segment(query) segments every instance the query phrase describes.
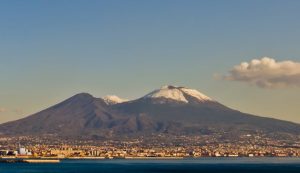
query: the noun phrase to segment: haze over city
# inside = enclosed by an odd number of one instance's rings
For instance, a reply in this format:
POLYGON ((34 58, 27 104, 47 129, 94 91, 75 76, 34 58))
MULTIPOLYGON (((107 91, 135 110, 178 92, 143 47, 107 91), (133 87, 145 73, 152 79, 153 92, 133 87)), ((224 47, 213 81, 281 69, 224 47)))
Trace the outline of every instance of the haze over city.
POLYGON ((102 97, 113 94, 125 99, 136 99, 155 89, 168 84, 194 88, 229 107, 245 112, 299 123, 300 52, 299 48, 300 32, 299 13, 300 1, 290 1, 284 4, 279 1, 222 1, 218 2, 208 1, 180 1, 174 0, 158 1, 106 1, 94 1, 2 1, 0 9, 0 123, 21 118, 44 109, 81 92, 87 92, 96 97, 102 97))

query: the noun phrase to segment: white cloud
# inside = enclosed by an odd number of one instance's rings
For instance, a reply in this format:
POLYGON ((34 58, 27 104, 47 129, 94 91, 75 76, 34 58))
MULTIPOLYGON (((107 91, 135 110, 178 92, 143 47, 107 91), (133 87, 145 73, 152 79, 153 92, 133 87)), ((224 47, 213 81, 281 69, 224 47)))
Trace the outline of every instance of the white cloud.
POLYGON ((260 59, 254 59, 249 62, 242 62, 241 64, 237 65, 231 69, 227 75, 222 76, 223 79, 233 81, 239 81, 244 82, 264 88, 273 88, 296 87, 300 87, 300 63, 292 61, 276 61, 274 58, 264 57, 260 59))

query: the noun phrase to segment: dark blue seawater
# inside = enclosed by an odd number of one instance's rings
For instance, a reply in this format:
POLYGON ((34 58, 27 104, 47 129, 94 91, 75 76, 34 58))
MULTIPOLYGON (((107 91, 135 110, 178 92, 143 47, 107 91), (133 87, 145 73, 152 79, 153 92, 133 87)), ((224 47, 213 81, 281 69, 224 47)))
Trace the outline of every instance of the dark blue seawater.
POLYGON ((194 173, 263 173, 300 173, 300 158, 201 158, 199 159, 167 160, 64 160, 60 163, 56 164, 46 164, 10 163, 0 163, 0 173, 176 173, 180 172, 187 173, 189 172, 194 173))

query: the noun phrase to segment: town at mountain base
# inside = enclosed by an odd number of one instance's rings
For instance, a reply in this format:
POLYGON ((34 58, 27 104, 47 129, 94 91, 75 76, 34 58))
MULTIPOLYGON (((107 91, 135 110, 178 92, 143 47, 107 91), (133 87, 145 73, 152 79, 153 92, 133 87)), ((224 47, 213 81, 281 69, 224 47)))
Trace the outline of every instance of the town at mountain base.
POLYGON ((257 116, 244 113, 227 107, 196 90, 183 87, 172 86, 164 86, 136 100, 127 100, 121 99, 116 96, 112 96, 101 98, 96 98, 89 94, 85 93, 78 94, 60 103, 49 108, 19 120, 8 122, 0 125, 0 136, 17 136, 28 135, 32 136, 51 135, 72 138, 108 138, 121 137, 144 136, 156 134, 181 135, 190 135, 192 136, 210 134, 223 134, 227 136, 232 136, 252 134, 263 134, 272 137, 290 138, 291 136, 300 134, 300 125, 292 122, 257 116))

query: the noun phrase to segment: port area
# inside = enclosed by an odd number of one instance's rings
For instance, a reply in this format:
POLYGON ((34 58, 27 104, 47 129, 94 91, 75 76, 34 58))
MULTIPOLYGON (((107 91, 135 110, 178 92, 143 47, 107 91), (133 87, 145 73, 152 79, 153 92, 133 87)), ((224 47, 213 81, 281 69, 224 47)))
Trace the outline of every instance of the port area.
POLYGON ((58 159, 31 159, 15 158, 0 158, 0 163, 60 163, 60 160, 58 159))
POLYGON ((0 157, 0 163, 60 163, 61 160, 94 160, 113 159, 125 159, 134 160, 134 159, 141 160, 145 160, 143 159, 150 160, 169 160, 178 159, 182 159, 185 157, 67 157, 63 158, 51 157, 47 157, 29 158, 11 157, 0 157))

